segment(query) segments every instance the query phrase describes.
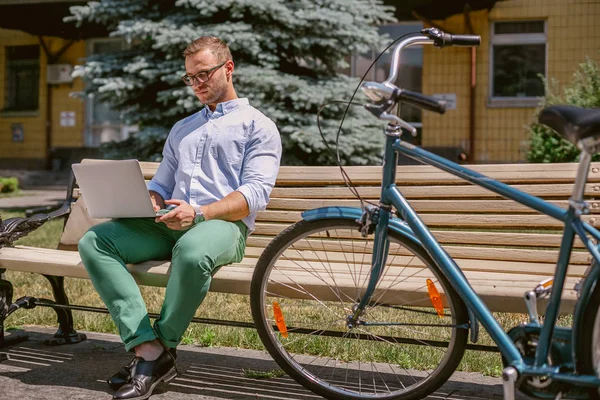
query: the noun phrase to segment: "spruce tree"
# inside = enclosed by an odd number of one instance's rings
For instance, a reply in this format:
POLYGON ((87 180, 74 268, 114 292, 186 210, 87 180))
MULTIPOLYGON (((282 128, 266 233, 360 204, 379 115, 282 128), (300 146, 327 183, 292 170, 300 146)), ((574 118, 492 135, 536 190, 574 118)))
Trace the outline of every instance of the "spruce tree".
MULTIPOLYGON (((103 150, 108 158, 135 158, 147 160, 160 160, 163 143, 171 127, 176 121, 200 110, 202 106, 189 88, 184 86, 180 78, 185 72, 182 51, 192 40, 204 35, 218 36, 229 44, 235 62, 234 84, 240 97, 248 97, 251 104, 275 121, 281 133, 284 150, 282 164, 332 165, 334 158, 326 150, 317 129, 316 113, 320 105, 334 99, 349 99, 359 80, 342 74, 351 54, 382 47, 386 39, 378 34, 377 26, 393 20, 392 8, 383 5, 381 0, 190 0, 102 0, 71 8, 71 16, 66 19, 80 26, 90 21, 104 24, 114 37, 121 37, 129 44, 128 49, 121 52, 91 56, 75 72, 88 82, 86 91, 120 111, 125 121, 139 126, 141 130, 124 142, 105 145, 103 150)), ((382 123, 355 106, 347 118, 340 136, 340 151, 343 162, 353 164, 379 164, 383 139, 381 133, 382 123)), ((328 142, 333 143, 345 105, 337 104, 325 109, 322 114, 322 126, 328 142)))

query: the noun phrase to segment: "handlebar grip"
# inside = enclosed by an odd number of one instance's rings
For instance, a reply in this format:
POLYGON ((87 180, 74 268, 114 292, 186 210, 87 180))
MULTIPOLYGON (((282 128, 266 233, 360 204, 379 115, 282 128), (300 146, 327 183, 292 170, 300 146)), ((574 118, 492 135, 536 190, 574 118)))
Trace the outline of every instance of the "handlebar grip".
POLYGON ((417 107, 441 114, 444 114, 446 110, 446 102, 442 100, 437 99, 431 96, 423 95, 423 94, 406 90, 397 90, 394 95, 397 101, 405 102, 413 105, 417 107))
POLYGON ((473 35, 461 34, 455 35, 449 34, 450 37, 449 44, 455 46, 466 46, 468 47, 479 46, 481 42, 481 37, 478 35, 473 35))

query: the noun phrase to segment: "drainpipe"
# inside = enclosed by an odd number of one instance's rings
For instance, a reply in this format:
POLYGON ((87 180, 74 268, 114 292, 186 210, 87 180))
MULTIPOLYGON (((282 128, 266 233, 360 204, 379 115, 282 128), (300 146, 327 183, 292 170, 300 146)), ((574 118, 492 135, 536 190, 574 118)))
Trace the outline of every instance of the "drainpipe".
MULTIPOLYGON (((51 151, 52 143, 52 85, 48 83, 46 79, 46 102, 45 125, 45 129, 46 133, 45 138, 45 167, 48 171, 52 169, 51 151)), ((38 39, 42 47, 47 60, 46 65, 54 64, 67 49, 75 43, 74 39, 63 45, 61 49, 55 54, 51 54, 42 36, 38 36, 38 39)))
POLYGON ((471 54, 471 64, 470 68, 471 72, 470 93, 469 98, 469 151, 468 158, 472 164, 475 162, 475 110, 476 88, 476 50, 475 46, 470 48, 471 54))
MULTIPOLYGON (((45 155, 45 169, 50 171, 52 167, 51 164, 50 151, 52 140, 52 110, 51 108, 52 104, 51 100, 52 94, 52 88, 50 84, 48 84, 46 79, 46 105, 44 122, 45 124, 45 143, 44 147, 45 155)), ((53 62, 53 58, 49 51, 48 47, 41 36, 37 36, 46 57, 46 66, 53 62)))
MULTIPOLYGON (((468 159, 470 163, 474 163, 476 154, 475 143, 476 140, 475 135, 475 112, 476 90, 476 75, 477 71, 476 64, 476 47, 471 47, 470 50, 471 54, 470 61, 470 81, 469 104, 469 142, 468 159)), ((474 30, 469 15, 470 8, 467 2, 464 8, 463 13, 468 34, 474 34, 474 30)))

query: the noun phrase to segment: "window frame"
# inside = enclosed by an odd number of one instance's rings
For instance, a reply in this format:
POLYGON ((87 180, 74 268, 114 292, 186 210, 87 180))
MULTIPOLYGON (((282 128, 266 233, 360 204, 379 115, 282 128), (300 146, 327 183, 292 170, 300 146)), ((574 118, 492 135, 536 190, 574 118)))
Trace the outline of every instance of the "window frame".
POLYGON ((488 80, 489 93, 488 98, 488 107, 502 107, 506 108, 513 107, 534 107, 538 106, 540 101, 543 96, 528 96, 524 97, 512 96, 494 96, 494 45, 515 45, 544 44, 545 48, 544 55, 544 76, 548 76, 548 27, 547 20, 542 18, 533 18, 535 19, 515 20, 500 20, 490 21, 490 34, 488 80), (495 28, 497 23, 503 23, 506 22, 513 22, 517 23, 530 22, 543 22, 544 33, 525 33, 503 34, 495 34, 495 28))
POLYGON ((4 46, 4 81, 2 97, 3 95, 3 107, 0 111, 0 115, 5 117, 12 116, 38 116, 40 109, 40 101, 41 93, 40 86, 42 78, 41 69, 42 65, 40 45, 32 44, 25 44, 27 45, 4 46), (10 100, 9 87, 9 82, 10 76, 9 69, 9 65, 13 61, 26 63, 33 60, 37 60, 37 90, 35 94, 37 101, 34 108, 20 108, 10 107, 9 100, 10 100), (13 47, 37 47, 37 58, 8 60, 8 49, 13 47))

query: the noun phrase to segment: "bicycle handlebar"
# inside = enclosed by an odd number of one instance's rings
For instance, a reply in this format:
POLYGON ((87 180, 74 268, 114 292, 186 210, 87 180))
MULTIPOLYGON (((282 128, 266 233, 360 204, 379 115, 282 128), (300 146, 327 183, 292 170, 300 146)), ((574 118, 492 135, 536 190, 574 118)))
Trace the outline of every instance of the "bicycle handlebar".
POLYGON ((482 38, 478 35, 454 35, 446 34, 450 36, 449 45, 458 46, 470 47, 479 46, 482 38))
MULTIPOLYGON (((389 116, 385 111, 391 107, 391 101, 396 102, 405 102, 424 109, 442 114, 446 111, 446 102, 433 97, 410 91, 398 88, 395 84, 400 64, 400 54, 403 49, 407 47, 417 45, 432 44, 436 47, 440 48, 448 46, 479 46, 481 39, 479 35, 455 35, 444 32, 436 28, 428 28, 422 30, 420 35, 415 35, 407 38, 400 42, 395 48, 392 57, 389 76, 383 83, 371 82, 363 82, 362 89, 365 94, 380 106, 373 107, 364 106, 380 119, 385 113, 387 120, 389 116)), ((396 122, 401 121, 398 117, 393 117, 396 122)))
POLYGON ((417 36, 413 36, 406 39, 399 43, 394 50, 392 57, 392 61, 390 65, 390 69, 389 76, 383 83, 387 85, 393 85, 397 78, 397 74, 399 69, 400 61, 400 54, 403 49, 407 47, 415 45, 434 44, 434 41, 428 37, 423 35, 419 35, 417 36))
POLYGON ((462 46, 466 47, 479 46, 480 42, 480 36, 478 35, 461 34, 457 35, 447 33, 435 28, 422 29, 421 33, 422 33, 434 41, 434 45, 439 48, 450 46, 462 46))
POLYGON ((423 95, 423 94, 402 89, 398 89, 394 94, 395 100, 398 101, 403 102, 414 105, 420 108, 424 109, 441 114, 444 114, 446 110, 446 102, 431 96, 423 95))

